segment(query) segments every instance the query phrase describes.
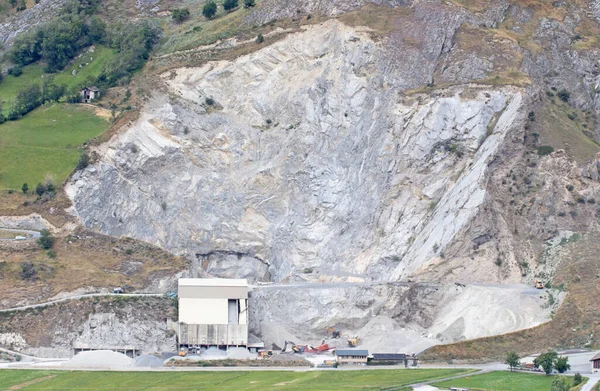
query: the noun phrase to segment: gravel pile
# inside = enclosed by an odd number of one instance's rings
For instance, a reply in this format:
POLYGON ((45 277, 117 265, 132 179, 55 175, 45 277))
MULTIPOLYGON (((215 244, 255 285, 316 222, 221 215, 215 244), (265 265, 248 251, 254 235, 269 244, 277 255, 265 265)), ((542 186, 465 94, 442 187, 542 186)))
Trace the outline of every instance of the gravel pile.
POLYGON ((146 367, 151 368, 162 367, 163 365, 163 360, 155 356, 149 355, 142 355, 135 358, 135 366, 138 367, 146 367))
POLYGON ((248 350, 244 348, 230 348, 227 352, 227 359, 242 360, 252 360, 257 358, 257 354, 251 353, 248 350))
POLYGON ((135 361, 124 354, 106 350, 102 350, 100 351, 92 351, 79 353, 68 361, 62 363, 63 366, 75 368, 115 369, 130 368, 134 366, 135 361))

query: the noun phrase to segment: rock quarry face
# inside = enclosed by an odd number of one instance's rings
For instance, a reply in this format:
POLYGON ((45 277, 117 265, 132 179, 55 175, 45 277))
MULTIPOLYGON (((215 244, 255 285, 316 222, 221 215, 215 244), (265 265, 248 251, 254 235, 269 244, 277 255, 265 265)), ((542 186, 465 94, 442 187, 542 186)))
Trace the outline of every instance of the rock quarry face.
POLYGON ((436 256, 474 216, 485 198, 486 166, 519 116, 522 103, 520 91, 510 88, 495 90, 465 87, 446 90, 433 97, 402 98, 387 82, 387 76, 378 72, 379 47, 364 34, 332 21, 233 62, 210 63, 200 68, 178 69, 162 76, 172 98, 157 95, 134 125, 104 146, 104 159, 80 175, 67 189, 84 224, 107 234, 132 236, 202 260, 225 275, 265 279, 267 272, 274 282, 306 279, 298 274, 309 268, 319 280, 349 277, 396 280, 408 277, 436 256), (379 266, 395 272, 385 278, 379 266), (234 265, 254 266, 240 270, 234 265))
MULTIPOLYGON (((137 119, 99 149, 100 160, 75 176, 66 188, 81 223, 104 234, 132 236, 194 259, 190 275, 244 278, 277 283, 274 288, 255 291, 252 298, 251 326, 261 339, 278 343, 282 337, 317 338, 326 326, 335 324, 353 332, 372 335, 372 345, 384 347, 393 340, 416 351, 435 343, 478 337, 532 326, 548 319, 543 307, 545 298, 524 287, 503 290, 494 286, 457 288, 454 284, 413 288, 387 283, 407 280, 445 274, 445 249, 472 245, 457 241, 486 215, 481 211, 487 202, 490 167, 508 138, 522 126, 524 115, 524 91, 515 87, 487 87, 463 84, 426 93, 406 93, 404 58, 391 58, 384 42, 378 42, 366 31, 332 20, 289 36, 265 48, 232 61, 212 61, 200 67, 175 69, 160 76, 160 85, 137 119), (286 290, 284 284, 344 282, 335 288, 310 285, 286 290)), ((465 282, 520 282, 518 269, 501 275, 492 263, 466 262, 464 275, 473 276, 465 282)), ((434 70, 424 67, 420 79, 426 80, 434 70)))

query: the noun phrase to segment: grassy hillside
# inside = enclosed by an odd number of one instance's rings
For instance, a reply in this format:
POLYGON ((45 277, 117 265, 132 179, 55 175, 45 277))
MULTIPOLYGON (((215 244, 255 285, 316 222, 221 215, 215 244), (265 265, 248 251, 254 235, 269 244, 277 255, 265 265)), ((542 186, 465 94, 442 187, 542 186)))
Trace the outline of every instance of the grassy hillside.
POLYGON ((49 177, 57 184, 61 184, 68 176, 75 167, 81 152, 80 147, 83 143, 105 131, 110 125, 108 121, 95 114, 93 109, 76 105, 57 104, 40 107, 25 117, 17 121, 6 122, 0 126, 0 189, 20 189, 23 183, 28 183, 32 189, 38 183, 42 182, 49 177))
MULTIPOLYGON (((88 78, 96 78, 100 73, 105 63, 116 55, 112 49, 103 46, 99 46, 92 52, 86 52, 79 58, 75 60, 63 71, 59 73, 49 75, 54 76, 54 83, 58 85, 65 85, 68 89, 85 83, 88 78), (76 69, 77 73, 74 77, 72 72, 76 69)), ((15 98, 20 88, 33 84, 42 85, 43 65, 37 63, 23 67, 23 73, 18 77, 7 75, 0 84, 0 98, 4 103, 3 111, 5 115, 10 111, 11 103, 15 98)))
POLYGON ((176 373, 154 372, 75 372, 0 370, 0 390, 6 390, 17 386, 23 390, 90 390, 95 389, 114 390, 196 390, 200 389, 217 390, 268 390, 273 389, 300 390, 338 390, 348 387, 363 390, 378 390, 384 387, 401 386, 424 381, 459 375, 469 371, 458 369, 435 369, 399 370, 343 371, 297 372, 265 371, 241 372, 180 372, 176 373))

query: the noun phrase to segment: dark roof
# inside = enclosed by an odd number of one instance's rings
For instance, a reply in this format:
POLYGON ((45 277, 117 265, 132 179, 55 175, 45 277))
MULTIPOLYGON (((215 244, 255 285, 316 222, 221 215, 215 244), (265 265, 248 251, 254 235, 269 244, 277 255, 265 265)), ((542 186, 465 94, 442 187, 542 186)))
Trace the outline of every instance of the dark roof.
POLYGON ((376 360, 405 360, 406 358, 406 354, 401 354, 381 353, 374 353, 373 355, 373 359, 376 360))
POLYGON ((340 350, 336 350, 335 352, 336 356, 368 356, 368 350, 352 349, 342 349, 340 350))
POLYGON ((600 360, 600 353, 599 353, 595 355, 590 361, 595 361, 600 360))

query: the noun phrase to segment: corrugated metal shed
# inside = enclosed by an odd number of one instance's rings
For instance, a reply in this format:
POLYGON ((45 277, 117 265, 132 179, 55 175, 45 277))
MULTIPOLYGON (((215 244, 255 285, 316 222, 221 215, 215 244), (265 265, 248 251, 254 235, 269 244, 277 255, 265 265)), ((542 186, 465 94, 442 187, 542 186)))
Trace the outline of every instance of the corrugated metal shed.
POLYGON ((402 361, 406 359, 406 354, 400 354, 380 353, 374 353, 373 355, 373 359, 375 360, 390 361, 402 361))
POLYGON ((364 350, 356 349, 355 350, 351 349, 343 349, 339 350, 335 351, 336 356, 368 356, 368 350, 364 350))

